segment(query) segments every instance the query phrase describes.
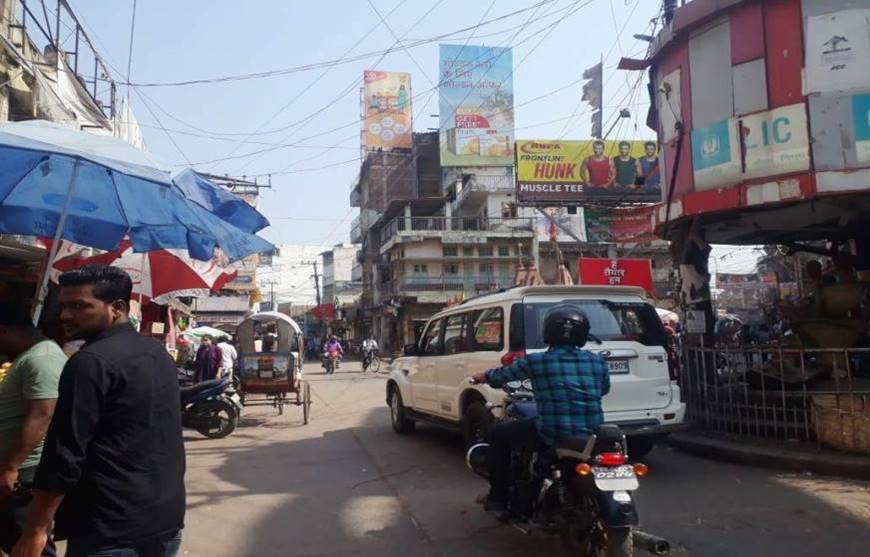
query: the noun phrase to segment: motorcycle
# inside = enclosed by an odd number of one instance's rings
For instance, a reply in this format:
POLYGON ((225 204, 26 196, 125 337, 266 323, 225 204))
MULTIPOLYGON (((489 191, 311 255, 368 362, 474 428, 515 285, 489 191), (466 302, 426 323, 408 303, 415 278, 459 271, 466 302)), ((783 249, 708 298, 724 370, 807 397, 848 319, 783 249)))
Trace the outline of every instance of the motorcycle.
POLYGON ((339 366, 340 356, 337 351, 329 350, 331 351, 324 352, 322 356, 322 367, 326 370, 326 374, 334 374, 336 370, 339 366))
POLYGON ((201 382, 181 389, 182 426, 194 429, 204 436, 215 439, 225 437, 231 434, 237 426, 241 414, 242 404, 239 396, 233 388, 229 378, 220 378, 201 382))
MULTIPOLYGON (((638 478, 646 475, 649 470, 645 464, 629 464, 626 438, 619 426, 606 424, 599 427, 594 434, 560 440, 557 446, 544 452, 514 451, 510 460, 514 481, 509 499, 508 511, 499 518, 527 533, 536 530, 560 536, 570 554, 585 557, 630 557, 635 547, 656 555, 667 555, 671 549, 667 541, 638 530, 638 515, 632 494, 639 486, 638 478)), ((537 411, 530 380, 513 382, 505 386, 504 420, 516 420, 536 417, 537 411)), ((488 444, 481 443, 469 448, 466 459, 468 467, 480 476, 488 476, 486 456, 488 444)))

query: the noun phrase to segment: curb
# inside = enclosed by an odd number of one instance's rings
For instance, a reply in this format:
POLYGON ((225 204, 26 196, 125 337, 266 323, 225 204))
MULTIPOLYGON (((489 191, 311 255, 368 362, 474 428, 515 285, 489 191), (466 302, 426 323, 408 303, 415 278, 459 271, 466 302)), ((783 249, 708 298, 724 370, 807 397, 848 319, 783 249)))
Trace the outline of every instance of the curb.
POLYGON ((790 448, 786 449, 778 444, 772 443, 767 446, 706 436, 700 433, 681 432, 669 435, 666 439, 668 444, 690 454, 700 457, 759 467, 783 469, 796 472, 809 472, 815 474, 842 477, 863 480, 870 480, 870 458, 842 453, 801 451, 790 448))

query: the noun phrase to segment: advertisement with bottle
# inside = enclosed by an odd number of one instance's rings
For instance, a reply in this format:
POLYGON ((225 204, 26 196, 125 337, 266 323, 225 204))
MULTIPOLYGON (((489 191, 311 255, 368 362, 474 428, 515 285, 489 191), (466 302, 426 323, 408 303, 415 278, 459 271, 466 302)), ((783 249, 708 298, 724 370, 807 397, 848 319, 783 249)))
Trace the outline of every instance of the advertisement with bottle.
POLYGON ((412 149, 411 75, 407 73, 377 71, 364 71, 363 101, 364 105, 364 148, 369 150, 412 149))
POLYGON ((510 48, 504 48, 464 45, 440 45, 439 99, 441 164, 446 167, 485 166, 509 166, 513 164, 514 124, 512 52, 510 48))

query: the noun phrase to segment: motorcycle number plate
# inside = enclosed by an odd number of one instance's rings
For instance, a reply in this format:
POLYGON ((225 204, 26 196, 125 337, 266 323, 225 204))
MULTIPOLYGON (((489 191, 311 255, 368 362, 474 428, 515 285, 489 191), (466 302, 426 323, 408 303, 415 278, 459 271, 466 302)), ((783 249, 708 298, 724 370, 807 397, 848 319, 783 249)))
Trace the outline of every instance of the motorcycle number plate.
POLYGON ((272 379, 274 374, 273 371, 268 371, 263 370, 259 371, 259 377, 262 379, 272 379))
POLYGON ((607 361, 610 374, 628 374, 630 370, 629 363, 628 359, 612 359, 607 361))
POLYGON ((616 467, 593 467, 593 472, 596 486, 603 491, 630 491, 638 488, 639 484, 633 468, 630 464, 616 467))

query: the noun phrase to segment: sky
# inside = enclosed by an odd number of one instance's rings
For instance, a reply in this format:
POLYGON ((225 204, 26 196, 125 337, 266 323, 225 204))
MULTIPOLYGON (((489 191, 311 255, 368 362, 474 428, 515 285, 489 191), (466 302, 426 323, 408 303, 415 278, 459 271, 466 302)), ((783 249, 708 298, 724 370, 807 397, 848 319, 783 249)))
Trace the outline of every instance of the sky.
MULTIPOLYGON (((520 139, 589 138, 589 113, 581 98, 580 74, 603 58, 605 122, 623 106, 633 111, 631 120, 621 120, 611 137, 630 139, 655 137, 644 124, 648 107, 644 77, 615 69, 621 55, 643 57, 648 45, 631 35, 650 32, 661 5, 657 0, 328 0, 316 3, 296 0, 138 0, 133 38, 131 83, 142 84, 217 78, 297 68, 301 71, 263 78, 163 87, 134 86, 128 93, 151 152, 166 165, 235 176, 256 176, 261 183, 272 173, 271 189, 263 191, 259 207, 273 225, 262 234, 273 243, 331 245, 348 241, 349 224, 359 211, 349 208, 349 192, 359 170, 359 89, 364 69, 411 72, 412 79, 415 132, 437 127, 438 98, 427 92, 438 80, 438 42, 513 47, 516 138, 520 139), (299 68, 331 60, 344 61, 331 67, 299 68), (408 49, 405 44, 434 39, 408 49), (498 21, 463 30, 502 16, 498 21)), ((133 0, 69 0, 118 82, 126 81, 133 0)))

